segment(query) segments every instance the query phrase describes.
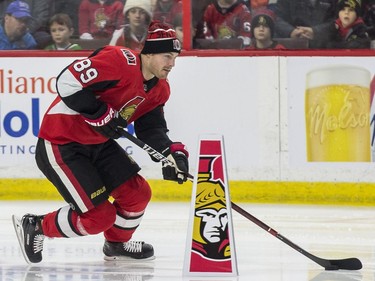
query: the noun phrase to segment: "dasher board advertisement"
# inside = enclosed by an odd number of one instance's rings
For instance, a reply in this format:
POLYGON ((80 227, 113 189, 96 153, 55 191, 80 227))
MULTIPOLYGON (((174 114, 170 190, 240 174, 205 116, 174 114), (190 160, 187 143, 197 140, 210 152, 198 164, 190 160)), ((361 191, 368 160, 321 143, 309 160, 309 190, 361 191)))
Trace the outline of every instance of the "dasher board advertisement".
POLYGON ((285 59, 287 78, 285 87, 288 98, 288 136, 287 145, 289 153, 289 159, 291 167, 305 166, 327 168, 361 167, 366 168, 375 160, 372 151, 374 132, 373 113, 371 109, 372 96, 370 86, 375 70, 373 58, 362 57, 289 57, 285 59))

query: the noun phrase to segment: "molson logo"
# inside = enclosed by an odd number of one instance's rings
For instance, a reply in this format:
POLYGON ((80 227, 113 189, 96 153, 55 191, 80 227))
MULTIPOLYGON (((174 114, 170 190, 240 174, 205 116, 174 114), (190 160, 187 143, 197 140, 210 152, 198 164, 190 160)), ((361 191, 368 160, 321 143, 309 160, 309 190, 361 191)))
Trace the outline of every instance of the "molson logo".
POLYGON ((370 100, 368 88, 355 85, 331 85, 308 89, 306 95, 306 115, 307 161, 335 161, 352 162, 356 161, 367 162, 371 160, 370 147, 370 100))
POLYGON ((309 117, 311 122, 311 126, 310 135, 319 135, 320 143, 324 142, 327 132, 331 132, 335 131, 339 129, 344 129, 350 128, 363 127, 368 126, 369 122, 369 115, 366 111, 355 115, 352 111, 352 103, 346 102, 340 109, 338 115, 330 114, 330 110, 328 105, 318 105, 309 109, 309 117))

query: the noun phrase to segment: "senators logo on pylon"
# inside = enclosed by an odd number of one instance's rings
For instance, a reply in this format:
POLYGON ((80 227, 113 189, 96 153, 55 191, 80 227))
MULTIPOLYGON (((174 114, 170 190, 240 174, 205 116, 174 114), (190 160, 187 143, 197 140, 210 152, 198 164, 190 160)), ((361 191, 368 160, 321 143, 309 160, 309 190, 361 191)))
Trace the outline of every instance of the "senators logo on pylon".
POLYGON ((190 225, 192 229, 191 235, 187 241, 187 252, 184 267, 184 275, 209 275, 224 274, 233 276, 237 275, 237 268, 230 203, 230 196, 226 173, 226 168, 223 142, 222 138, 210 136, 208 139, 200 140, 199 157, 198 169, 192 197, 192 208, 190 218, 190 225))
POLYGON ((202 255, 210 259, 224 260, 230 258, 230 249, 228 235, 228 219, 225 198, 225 194, 224 187, 220 181, 215 182, 211 182, 209 178, 205 174, 198 179, 201 192, 197 194, 195 206, 195 223, 197 226, 193 235, 193 241, 192 250, 198 254, 202 255))

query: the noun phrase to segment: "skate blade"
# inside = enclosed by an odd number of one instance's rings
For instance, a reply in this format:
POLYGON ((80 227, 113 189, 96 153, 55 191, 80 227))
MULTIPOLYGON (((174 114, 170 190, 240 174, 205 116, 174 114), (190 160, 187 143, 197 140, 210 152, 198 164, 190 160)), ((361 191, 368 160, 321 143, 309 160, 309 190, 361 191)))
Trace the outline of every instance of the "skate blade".
POLYGON ((26 254, 24 247, 24 235, 21 223, 21 219, 18 217, 14 215, 12 215, 12 220, 13 224, 16 234, 21 250, 25 260, 28 264, 32 264, 29 260, 26 254))
POLYGON ((133 258, 124 256, 108 256, 104 255, 104 260, 109 261, 120 261, 135 262, 150 261, 155 259, 155 256, 147 257, 149 258, 137 259, 133 258))

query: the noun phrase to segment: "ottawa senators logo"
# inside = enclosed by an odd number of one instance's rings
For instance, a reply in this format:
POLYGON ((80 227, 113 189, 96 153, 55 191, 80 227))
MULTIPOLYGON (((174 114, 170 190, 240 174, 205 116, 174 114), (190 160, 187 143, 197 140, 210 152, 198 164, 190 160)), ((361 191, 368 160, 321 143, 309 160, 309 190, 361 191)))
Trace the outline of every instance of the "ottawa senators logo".
POLYGON ((198 253, 209 260, 226 260, 230 259, 231 255, 228 234, 228 219, 224 187, 220 179, 213 179, 213 175, 215 162, 219 162, 221 158, 211 157, 201 157, 198 178, 198 182, 196 199, 194 224, 198 226, 193 234, 193 240, 192 251, 198 253))
POLYGON ((235 32, 228 26, 224 24, 218 27, 218 38, 221 39, 227 39, 234 38, 235 32))
POLYGON ((144 101, 144 98, 139 96, 137 96, 128 102, 123 106, 119 112, 120 116, 128 122, 135 112, 137 107, 144 101))

